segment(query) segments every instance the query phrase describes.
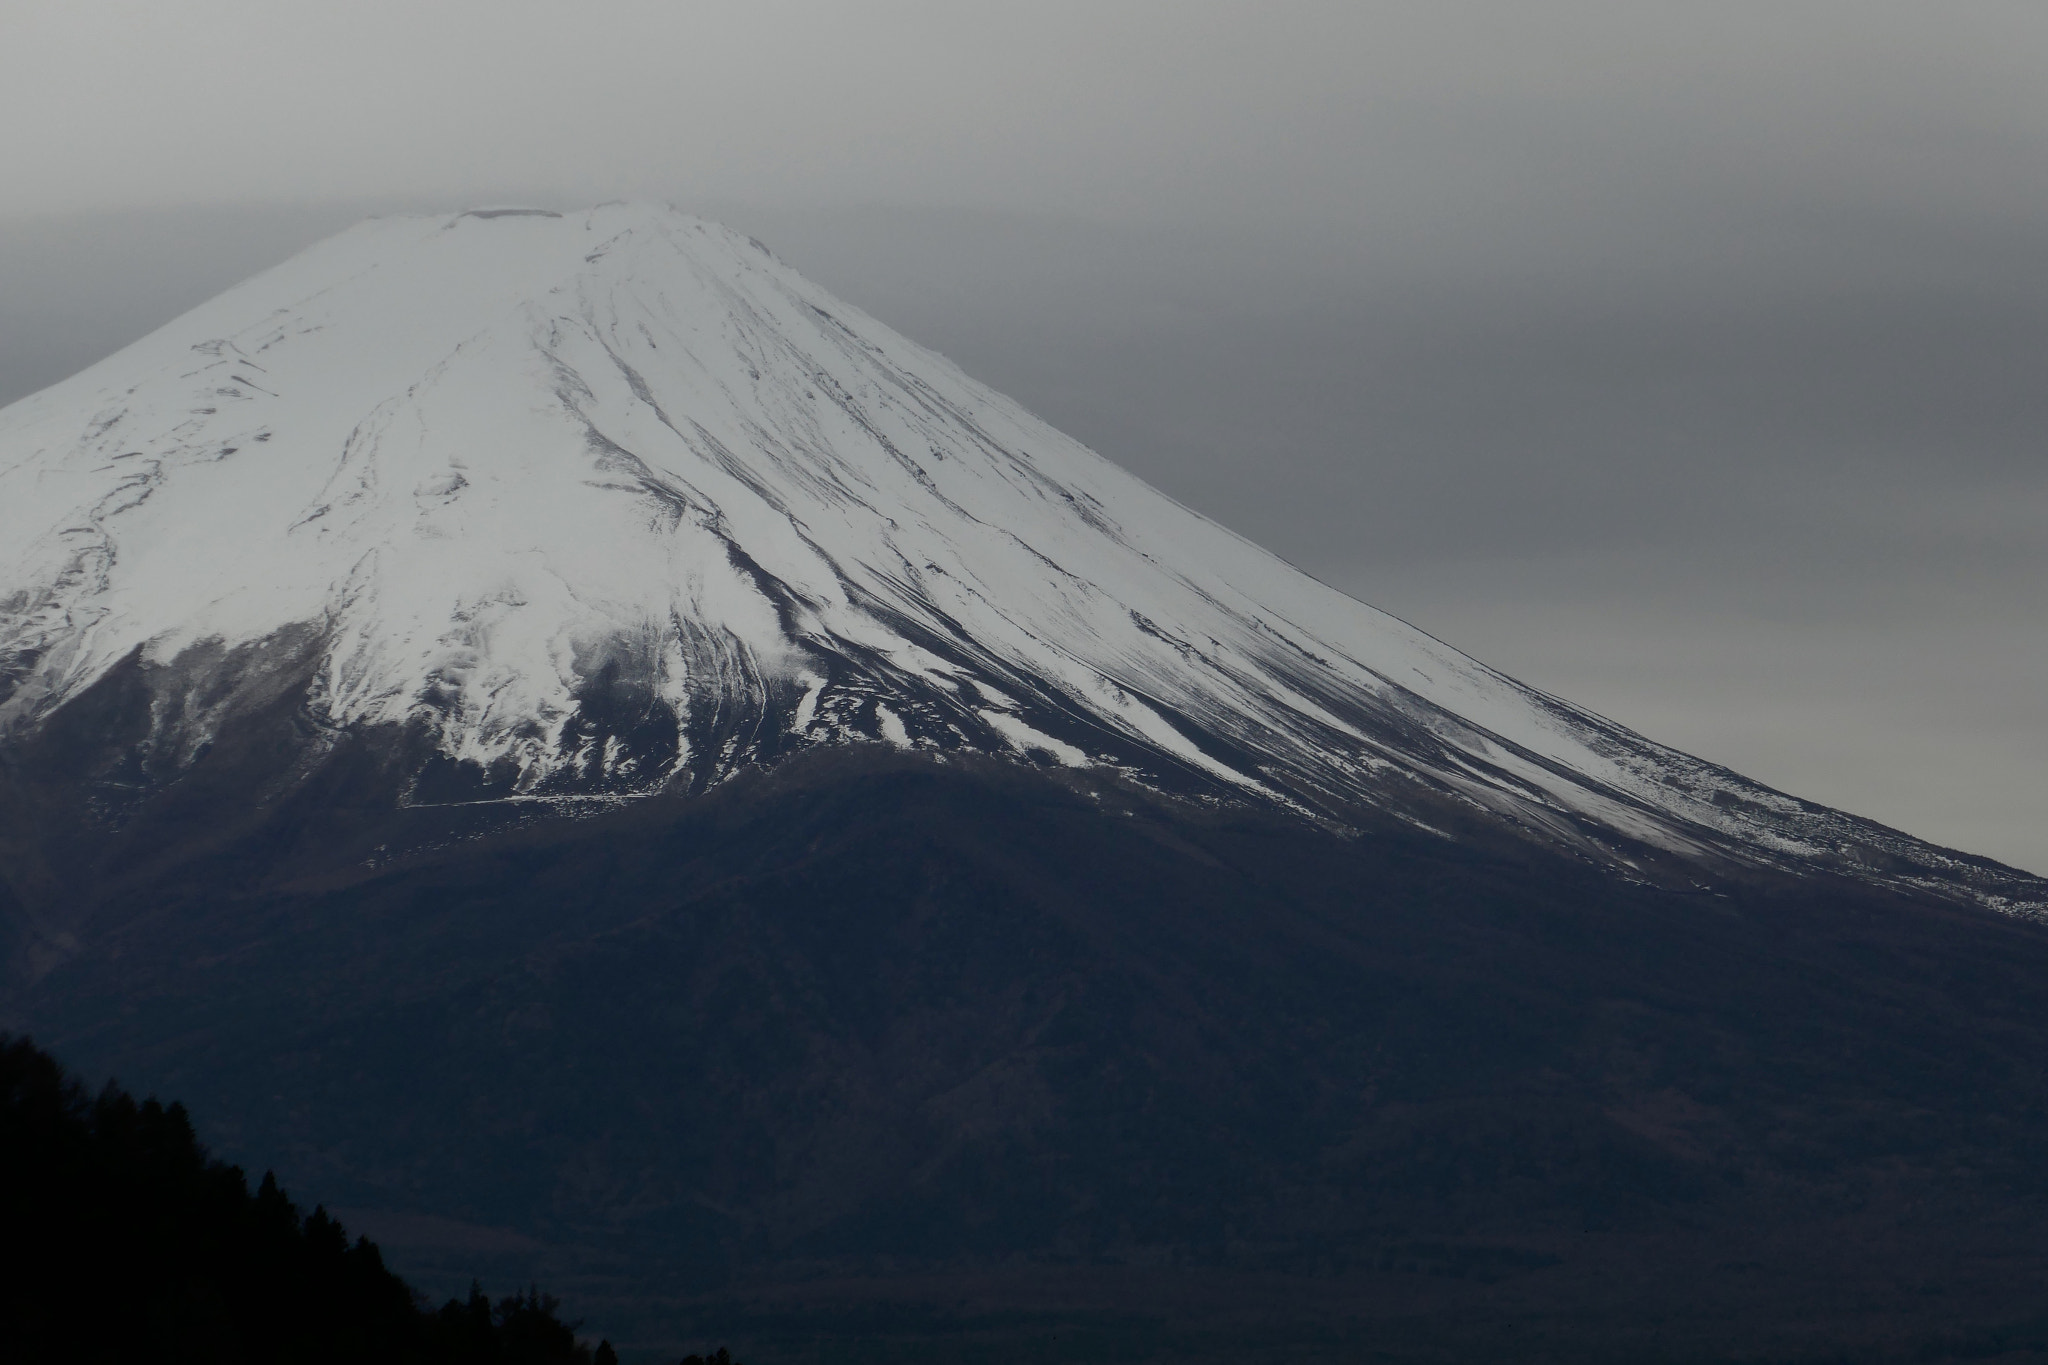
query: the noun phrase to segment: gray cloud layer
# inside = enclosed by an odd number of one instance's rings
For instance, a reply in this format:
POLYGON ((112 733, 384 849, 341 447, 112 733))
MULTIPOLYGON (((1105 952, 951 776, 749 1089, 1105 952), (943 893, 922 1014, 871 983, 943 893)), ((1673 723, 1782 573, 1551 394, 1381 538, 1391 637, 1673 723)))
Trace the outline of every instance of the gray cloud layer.
POLYGON ((2048 9, 2029 4, 1253 4, 596 6, 427 6, 239 6, 207 0, 172 26, 148 9, 1 8, 0 119, 45 133, 0 155, 0 401, 42 385, 366 209, 501 199, 671 198, 761 235, 798 266, 1184 499, 1328 579, 1523 677, 1782 787, 2037 869, 2048 868, 2047 562, 2048 270, 2048 9))

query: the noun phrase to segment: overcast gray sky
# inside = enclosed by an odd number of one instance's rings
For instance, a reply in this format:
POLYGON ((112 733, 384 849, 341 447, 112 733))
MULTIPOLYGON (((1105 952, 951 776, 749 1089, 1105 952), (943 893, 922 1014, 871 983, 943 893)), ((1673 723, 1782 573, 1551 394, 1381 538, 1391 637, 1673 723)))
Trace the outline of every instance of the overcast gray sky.
POLYGON ((1754 777, 1942 841, 2048 872, 2048 4, 2026 3, 1605 3, 1159 3, 562 2, 0 3, 0 402, 51 382, 305 242, 375 209, 658 196, 750 229, 815 277, 1205 512, 1505 670, 1754 777))

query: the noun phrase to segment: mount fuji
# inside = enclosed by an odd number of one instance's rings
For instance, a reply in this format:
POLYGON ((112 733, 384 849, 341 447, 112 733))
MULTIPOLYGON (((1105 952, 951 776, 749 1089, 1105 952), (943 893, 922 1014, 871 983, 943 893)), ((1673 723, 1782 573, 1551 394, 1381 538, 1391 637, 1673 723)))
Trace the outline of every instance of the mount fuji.
POLYGON ((79 1068, 186 1099, 218 1150, 322 1196, 428 1288, 460 1290, 472 1274, 565 1285, 630 1361, 729 1338, 747 1359, 1614 1359, 1827 1358, 2035 1339, 2012 1307, 2048 1276, 2038 1135, 2048 1123, 2048 881, 1766 788, 1517 682, 1316 580, 1158 492, 799 275, 752 239, 668 209, 614 204, 578 213, 506 208, 366 222, 240 285, 67 381, 0 411, 0 1015, 79 1068))
POLYGON ((1772 791, 1519 684, 1322 584, 1169 499, 794 273, 753 240, 667 210, 614 205, 570 216, 516 209, 366 223, 231 291, 101 364, 0 414, 0 737, 26 735, 124 663, 138 669, 153 700, 128 771, 143 784, 171 783, 252 701, 302 686, 310 763, 340 733, 405 733, 415 746, 401 801, 599 802, 709 786, 807 748, 861 742, 1115 772, 1205 801, 1265 804, 1345 830, 1385 816, 1444 835, 1476 820, 1638 877, 1695 882, 1747 868, 1816 869, 2032 915, 2048 913, 2048 884, 1772 791))

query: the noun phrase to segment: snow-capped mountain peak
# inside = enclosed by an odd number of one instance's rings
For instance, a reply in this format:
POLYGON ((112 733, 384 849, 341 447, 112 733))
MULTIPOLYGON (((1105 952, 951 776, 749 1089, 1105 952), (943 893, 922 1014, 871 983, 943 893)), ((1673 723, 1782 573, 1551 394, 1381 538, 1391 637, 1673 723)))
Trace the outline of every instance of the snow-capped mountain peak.
POLYGON ((1760 787, 1522 686, 1410 627, 1334 591, 1186 509, 796 274, 755 241, 667 209, 616 205, 568 215, 509 208, 367 222, 224 294, 84 373, 0 412, 0 738, 27 733, 129 659, 161 694, 147 759, 160 778, 199 752, 265 677, 303 685, 306 713, 325 734, 392 729, 426 737, 432 752, 407 800, 511 800, 693 789, 807 747, 861 742, 1106 770, 1205 799, 1273 804, 1343 827, 1370 813, 1435 828, 1437 811, 1463 811, 1627 869, 1649 855, 1709 866, 1819 866, 2037 913, 2048 896, 2036 881, 1760 787))

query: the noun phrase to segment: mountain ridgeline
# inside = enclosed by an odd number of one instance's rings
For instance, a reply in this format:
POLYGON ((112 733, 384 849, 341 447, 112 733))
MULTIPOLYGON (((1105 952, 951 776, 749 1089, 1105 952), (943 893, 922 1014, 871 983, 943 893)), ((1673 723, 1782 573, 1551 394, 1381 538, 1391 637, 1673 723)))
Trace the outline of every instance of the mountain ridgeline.
POLYGON ((792 272, 756 242, 663 209, 372 221, 251 280, 74 379, 0 412, 0 904, 6 1015, 79 1062, 203 1104, 226 1151, 312 1180, 420 1280, 538 1276, 652 1350, 729 1339, 750 1359, 1617 1360, 1985 1357, 2040 1337, 2048 883, 1771 790, 1532 690, 1319 583, 1161 495, 792 272))

